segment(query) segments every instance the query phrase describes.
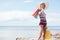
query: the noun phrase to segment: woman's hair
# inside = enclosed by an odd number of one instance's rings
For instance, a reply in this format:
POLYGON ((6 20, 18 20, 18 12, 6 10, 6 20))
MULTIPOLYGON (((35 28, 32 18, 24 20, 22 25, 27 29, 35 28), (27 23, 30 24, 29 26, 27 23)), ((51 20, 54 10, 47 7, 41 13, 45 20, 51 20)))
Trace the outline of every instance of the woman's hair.
POLYGON ((46 5, 45 3, 41 3, 40 6, 43 5, 45 7, 42 9, 45 9, 46 5))

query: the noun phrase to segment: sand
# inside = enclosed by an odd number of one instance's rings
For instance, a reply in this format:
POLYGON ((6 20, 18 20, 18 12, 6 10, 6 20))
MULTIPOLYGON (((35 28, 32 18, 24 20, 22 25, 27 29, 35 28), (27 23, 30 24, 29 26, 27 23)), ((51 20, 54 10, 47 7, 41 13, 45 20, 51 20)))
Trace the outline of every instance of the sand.
MULTIPOLYGON (((38 40, 37 38, 33 38, 27 37, 29 38, 22 37, 18 38, 17 36, 16 40, 38 40)), ((49 39, 45 39, 48 40, 60 40, 60 38, 55 37, 51 36, 53 37, 49 39)))
MULTIPOLYGON (((32 37, 34 38, 30 37, 25 38, 27 37, 17 37, 16 40, 38 40, 38 38, 36 37, 32 37)), ((60 34, 58 33, 53 35, 48 39, 45 40, 60 40, 60 34)))

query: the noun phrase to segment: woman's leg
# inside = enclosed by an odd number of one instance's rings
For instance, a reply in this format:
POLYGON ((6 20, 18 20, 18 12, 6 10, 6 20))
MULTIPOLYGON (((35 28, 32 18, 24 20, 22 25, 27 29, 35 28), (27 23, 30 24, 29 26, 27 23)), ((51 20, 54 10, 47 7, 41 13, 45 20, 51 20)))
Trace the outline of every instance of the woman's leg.
POLYGON ((43 40, 45 40, 45 36, 46 30, 47 29, 46 25, 44 25, 43 30, 43 40))
POLYGON ((40 25, 39 30, 39 36, 38 40, 40 40, 41 37, 43 32, 43 25, 40 25))

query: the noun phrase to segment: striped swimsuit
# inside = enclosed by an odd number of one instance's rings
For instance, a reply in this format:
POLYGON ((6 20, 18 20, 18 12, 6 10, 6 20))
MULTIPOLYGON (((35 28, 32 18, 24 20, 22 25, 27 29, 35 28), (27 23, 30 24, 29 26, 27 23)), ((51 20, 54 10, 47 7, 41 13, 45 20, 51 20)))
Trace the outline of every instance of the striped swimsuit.
POLYGON ((46 25, 47 24, 46 19, 46 15, 43 11, 42 14, 39 14, 40 21, 39 25, 46 25))

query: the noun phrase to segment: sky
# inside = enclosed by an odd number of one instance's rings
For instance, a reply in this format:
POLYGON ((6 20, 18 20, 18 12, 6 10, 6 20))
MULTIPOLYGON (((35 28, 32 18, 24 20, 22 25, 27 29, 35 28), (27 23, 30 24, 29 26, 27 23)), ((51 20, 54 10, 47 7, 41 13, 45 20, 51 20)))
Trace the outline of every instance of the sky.
POLYGON ((36 10, 37 6, 37 4, 41 2, 41 1, 46 2, 48 2, 48 7, 45 11, 47 18, 47 25, 50 26, 60 26, 60 0, 0 0, 0 26, 38 26, 39 24, 39 18, 35 19, 32 15, 35 10, 36 10))

